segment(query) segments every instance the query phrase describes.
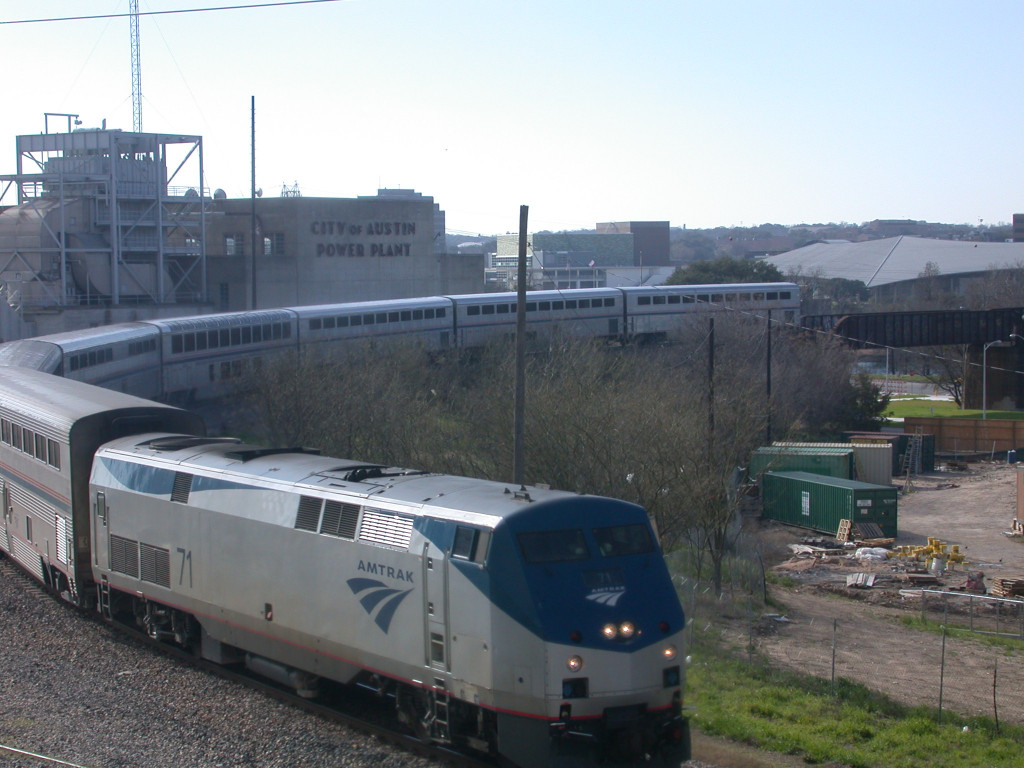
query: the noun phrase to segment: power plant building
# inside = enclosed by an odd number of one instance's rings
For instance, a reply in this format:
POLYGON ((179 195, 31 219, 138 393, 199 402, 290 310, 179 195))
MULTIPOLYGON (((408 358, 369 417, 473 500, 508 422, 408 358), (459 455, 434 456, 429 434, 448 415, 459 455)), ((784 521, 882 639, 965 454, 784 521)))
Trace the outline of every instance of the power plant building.
POLYGON ((380 190, 377 195, 354 198, 312 198, 298 197, 228 199, 219 189, 211 195, 204 185, 201 136, 137 133, 102 128, 73 130, 69 114, 67 132, 17 136, 16 174, 0 176, 0 337, 2 341, 118 322, 260 308, 483 291, 484 264, 482 254, 446 254, 444 214, 431 198, 409 190, 380 190))

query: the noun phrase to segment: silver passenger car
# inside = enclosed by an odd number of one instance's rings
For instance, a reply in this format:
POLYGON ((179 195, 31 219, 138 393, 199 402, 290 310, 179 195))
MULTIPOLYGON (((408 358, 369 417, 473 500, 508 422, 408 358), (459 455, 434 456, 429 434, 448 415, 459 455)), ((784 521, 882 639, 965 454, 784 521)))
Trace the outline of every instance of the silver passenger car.
POLYGON ((153 428, 202 434, 205 428, 199 417, 185 411, 29 369, 0 367, 0 491, 3 507, 0 517, 0 547, 37 579, 72 602, 88 606, 93 601, 90 555, 89 497, 88 482, 95 448, 115 437, 153 428))

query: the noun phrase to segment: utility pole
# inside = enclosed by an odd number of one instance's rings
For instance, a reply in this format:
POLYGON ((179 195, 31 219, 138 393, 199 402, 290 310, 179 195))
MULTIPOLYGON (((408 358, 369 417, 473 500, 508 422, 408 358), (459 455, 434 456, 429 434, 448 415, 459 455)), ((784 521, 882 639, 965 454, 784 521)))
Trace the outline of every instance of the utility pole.
POLYGON ((516 342, 514 424, 514 440, 513 483, 524 485, 524 471, 525 451, 524 447, 525 401, 525 372, 526 328, 527 234, 528 206, 522 205, 520 210, 517 293, 516 342))
POLYGON ((249 309, 253 310, 257 309, 256 270, 256 260, 257 238, 258 234, 256 212, 256 172, 255 168, 256 158, 255 135, 255 99, 254 94, 251 98, 251 229, 250 282, 249 309))

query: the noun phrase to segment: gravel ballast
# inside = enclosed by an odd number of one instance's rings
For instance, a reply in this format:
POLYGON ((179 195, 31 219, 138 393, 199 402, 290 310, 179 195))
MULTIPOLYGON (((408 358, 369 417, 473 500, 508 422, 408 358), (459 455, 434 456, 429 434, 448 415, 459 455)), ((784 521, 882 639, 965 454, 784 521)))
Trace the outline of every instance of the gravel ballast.
MULTIPOLYGON (((6 560, 0 564, 0 745, 90 768, 270 768, 341 767, 350 768, 424 768, 437 765, 354 730, 325 721, 242 686, 190 668, 82 616, 51 597, 33 590, 6 560)), ((0 749, 0 766, 39 768, 47 763, 0 749)))

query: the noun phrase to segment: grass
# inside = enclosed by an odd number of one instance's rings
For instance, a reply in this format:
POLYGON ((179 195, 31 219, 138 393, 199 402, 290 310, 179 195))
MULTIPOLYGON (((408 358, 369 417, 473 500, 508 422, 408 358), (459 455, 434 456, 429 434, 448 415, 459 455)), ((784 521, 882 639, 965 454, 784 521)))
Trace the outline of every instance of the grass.
MULTIPOLYGON (((937 417, 967 419, 981 419, 983 414, 982 409, 962 409, 952 401, 938 400, 930 400, 919 398, 900 398, 891 400, 885 415, 889 417, 904 418, 937 417)), ((987 414, 987 419, 994 420, 998 419, 1017 420, 1024 419, 1024 412, 1014 411, 1000 411, 988 409, 987 414)))
POLYGON ((720 650, 710 649, 695 651, 696 662, 688 670, 687 705, 694 708, 693 725, 703 732, 778 752, 800 756, 809 764, 833 762, 858 768, 962 768, 966 766, 1013 768, 1020 766, 1024 728, 1002 726, 998 735, 992 722, 983 718, 962 718, 945 711, 939 724, 936 711, 923 707, 906 707, 849 680, 839 679, 834 693, 826 681, 725 658, 720 650))

